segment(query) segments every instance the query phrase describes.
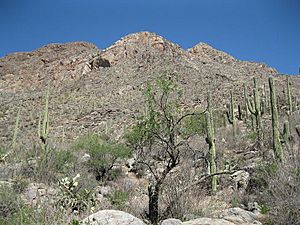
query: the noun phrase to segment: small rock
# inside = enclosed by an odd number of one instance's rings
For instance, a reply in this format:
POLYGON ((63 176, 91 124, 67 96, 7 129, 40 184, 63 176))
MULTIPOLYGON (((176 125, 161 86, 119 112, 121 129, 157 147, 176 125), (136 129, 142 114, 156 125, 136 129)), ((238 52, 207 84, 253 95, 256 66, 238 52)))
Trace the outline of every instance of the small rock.
POLYGON ((111 194, 112 192, 112 187, 108 186, 98 186, 96 191, 100 194, 105 197, 111 194))
POLYGON ((250 177, 249 173, 243 170, 241 170, 234 173, 230 176, 232 179, 234 183, 234 189, 236 190, 245 191, 248 185, 250 177))

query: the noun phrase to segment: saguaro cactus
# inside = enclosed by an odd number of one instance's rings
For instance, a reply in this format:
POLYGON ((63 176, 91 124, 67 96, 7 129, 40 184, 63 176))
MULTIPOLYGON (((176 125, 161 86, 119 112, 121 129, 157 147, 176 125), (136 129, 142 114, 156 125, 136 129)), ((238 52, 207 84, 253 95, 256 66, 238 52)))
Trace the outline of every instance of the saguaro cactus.
MULTIPOLYGON (((209 148, 210 160, 209 158, 210 166, 210 173, 212 173, 212 174, 217 172, 216 163, 215 161, 216 157, 215 140, 214 133, 212 125, 212 119, 211 115, 209 111, 206 111, 205 114, 206 122, 207 138, 206 138, 208 145, 209 143, 209 148)), ((215 192, 216 192, 217 188, 217 178, 216 176, 212 176, 212 191, 215 192)))
POLYGON ((12 144, 12 149, 15 149, 16 145, 17 136, 19 128, 20 114, 21 109, 19 107, 16 119, 14 131, 13 135, 12 144))
POLYGON ((245 83, 243 84, 244 98, 244 103, 245 113, 244 120, 246 124, 248 119, 249 113, 249 111, 247 105, 247 92, 245 83))
POLYGON ((229 111, 226 112, 229 123, 232 124, 233 130, 233 136, 236 136, 236 119, 234 111, 234 104, 233 93, 231 89, 230 91, 230 106, 229 111))
POLYGON ((49 116, 48 112, 49 104, 49 89, 48 89, 45 100, 45 106, 44 111, 43 122, 40 114, 39 116, 38 133, 39 138, 41 139, 43 144, 45 145, 47 144, 47 140, 49 132, 49 116))
POLYGON ((289 108, 289 113, 290 115, 293 111, 293 108, 292 97, 290 85, 290 80, 289 76, 286 77, 287 93, 287 100, 289 108))
POLYGON ((275 156, 277 160, 282 161, 283 157, 283 153, 282 146, 280 140, 279 120, 278 116, 277 103, 276 94, 274 84, 274 79, 271 77, 269 77, 270 98, 272 113, 272 121, 273 139, 273 148, 275 156))
POLYGON ((286 147, 286 150, 289 151, 291 150, 291 144, 290 139, 291 141, 291 135, 289 121, 285 121, 284 124, 284 126, 282 135, 283 137, 283 141, 286 147))
POLYGON ((255 116, 256 124, 256 129, 259 146, 262 147, 263 143, 262 144, 263 139, 262 124, 261 118, 263 113, 262 108, 263 107, 261 102, 260 95, 260 94, 256 80, 255 76, 253 79, 254 86, 253 91, 253 99, 249 98, 247 100, 247 105, 249 110, 251 114, 255 116))
POLYGON ((214 122, 213 113, 213 109, 211 101, 211 94, 209 91, 207 99, 207 109, 210 114, 210 120, 212 128, 213 135, 214 135, 215 129, 214 122))

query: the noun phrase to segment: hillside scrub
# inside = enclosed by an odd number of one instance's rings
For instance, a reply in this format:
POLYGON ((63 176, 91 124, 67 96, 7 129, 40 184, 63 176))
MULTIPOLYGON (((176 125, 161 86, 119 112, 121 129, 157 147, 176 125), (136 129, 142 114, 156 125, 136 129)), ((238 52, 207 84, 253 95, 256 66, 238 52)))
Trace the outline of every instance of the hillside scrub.
POLYGON ((131 150, 125 146, 121 144, 114 142, 115 141, 106 140, 102 137, 96 134, 91 134, 93 135, 88 135, 79 139, 74 146, 75 151, 80 149, 85 151, 89 154, 90 158, 87 162, 87 164, 90 169, 95 175, 96 180, 101 181, 108 179, 111 171, 116 164, 118 159, 125 159, 131 156, 131 150))

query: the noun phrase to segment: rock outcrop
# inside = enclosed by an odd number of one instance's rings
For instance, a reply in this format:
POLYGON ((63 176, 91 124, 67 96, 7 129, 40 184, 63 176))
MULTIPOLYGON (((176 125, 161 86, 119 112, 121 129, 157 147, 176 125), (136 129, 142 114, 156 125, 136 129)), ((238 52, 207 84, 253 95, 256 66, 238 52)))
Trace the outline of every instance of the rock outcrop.
POLYGON ((0 92, 12 92, 21 91, 25 89, 33 90, 50 85, 53 86, 60 86, 68 84, 79 79, 84 75, 91 71, 95 66, 92 65, 107 65, 108 63, 103 59, 102 61, 98 59, 100 51, 96 46, 90 43, 82 42, 73 42, 75 43, 57 44, 50 44, 31 52, 16 53, 10 54, 5 57, 0 59, 0 92))

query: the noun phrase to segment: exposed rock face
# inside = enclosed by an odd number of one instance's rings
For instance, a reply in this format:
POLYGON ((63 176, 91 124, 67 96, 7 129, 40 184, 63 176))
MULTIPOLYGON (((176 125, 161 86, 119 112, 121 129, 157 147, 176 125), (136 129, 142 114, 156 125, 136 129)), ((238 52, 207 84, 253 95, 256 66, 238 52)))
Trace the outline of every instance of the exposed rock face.
POLYGON ((112 65, 120 63, 127 59, 136 61, 141 68, 147 64, 151 63, 155 60, 155 56, 163 54, 168 55, 173 57, 182 56, 186 54, 182 48, 175 44, 168 41, 162 37, 153 33, 147 32, 141 32, 128 35, 124 37, 108 48, 102 53, 102 57, 110 61, 112 65))
POLYGON ((32 52, 16 53, 12 54, 0 59, 0 91, 11 92, 19 91, 26 88, 33 90, 39 87, 47 86, 49 83, 53 86, 58 86, 65 85, 71 81, 77 80, 93 69, 90 65, 94 58, 98 56, 100 51, 95 45, 84 42, 73 42, 75 43, 57 44, 49 44, 32 52))
POLYGON ((144 222, 137 218, 127 213, 121 211, 113 210, 102 210, 89 216, 82 221, 83 224, 90 225, 139 225, 146 225, 144 222))

